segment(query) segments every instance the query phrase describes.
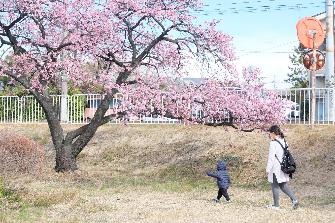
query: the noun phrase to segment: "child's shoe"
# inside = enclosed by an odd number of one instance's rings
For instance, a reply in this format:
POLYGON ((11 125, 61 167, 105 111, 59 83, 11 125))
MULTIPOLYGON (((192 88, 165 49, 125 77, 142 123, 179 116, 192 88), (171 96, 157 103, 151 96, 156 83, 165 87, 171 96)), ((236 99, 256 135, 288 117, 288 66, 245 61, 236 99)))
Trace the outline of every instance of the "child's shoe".
POLYGON ((215 198, 213 198, 212 201, 216 203, 219 203, 221 201, 219 199, 215 198))
POLYGON ((228 201, 226 198, 223 198, 225 202, 226 203, 230 203, 231 201, 231 200, 230 197, 228 201))

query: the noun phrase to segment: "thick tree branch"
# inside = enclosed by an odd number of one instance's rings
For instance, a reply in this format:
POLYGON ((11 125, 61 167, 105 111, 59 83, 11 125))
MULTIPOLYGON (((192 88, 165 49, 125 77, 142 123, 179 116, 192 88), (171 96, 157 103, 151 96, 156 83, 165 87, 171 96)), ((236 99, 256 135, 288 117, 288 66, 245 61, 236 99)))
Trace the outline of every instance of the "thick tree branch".
POLYGON ((1 37, 0 38, 0 39, 2 46, 5 45, 10 45, 11 47, 11 43, 5 40, 1 37))
POLYGON ((135 67, 142 61, 144 57, 150 53, 151 49, 155 47, 159 42, 163 40, 163 39, 169 32, 180 24, 174 24, 164 31, 157 37, 153 40, 148 45, 136 59, 136 61, 134 63, 135 67))
POLYGON ((56 149, 60 149, 62 146, 62 141, 58 139, 63 139, 63 130, 58 119, 58 116, 57 111, 53 105, 52 99, 51 98, 41 94, 41 93, 37 91, 32 89, 29 80, 22 75, 19 75, 15 74, 11 71, 4 70, 3 73, 13 78, 32 93, 42 108, 45 113, 49 126, 50 131, 52 136, 53 143, 56 149))
POLYGON ((114 54, 115 53, 109 52, 108 52, 107 56, 105 56, 99 55, 98 57, 106 61, 112 62, 114 63, 118 66, 123 68, 126 69, 126 67, 124 63, 117 60, 114 54))
POLYGON ((28 14, 26 13, 21 13, 19 17, 13 21, 7 26, 5 26, 7 30, 8 29, 9 30, 10 29, 18 23, 22 21, 26 18, 28 14))
POLYGON ((106 112, 109 108, 109 104, 110 100, 112 100, 113 96, 117 93, 117 89, 113 89, 111 94, 107 94, 101 101, 101 103, 97 109, 90 123, 86 125, 86 127, 78 131, 79 132, 72 133, 72 136, 78 136, 72 146, 73 146, 73 154, 75 157, 78 155, 91 139, 94 135, 98 128, 100 126, 104 124, 104 117, 106 112))
POLYGON ((219 126, 227 126, 231 127, 235 129, 239 129, 240 131, 247 132, 252 132, 256 129, 252 128, 254 129, 240 129, 236 126, 230 122, 221 122, 219 123, 205 123, 205 125, 210 126, 216 127, 219 126))
POLYGON ((137 55, 137 48, 133 38, 133 29, 135 28, 132 28, 130 23, 125 19, 123 20, 126 25, 128 30, 127 31, 127 35, 128 33, 127 37, 129 42, 131 46, 132 54, 132 61, 134 61, 137 55))
MULTIPOLYGON (((141 23, 143 21, 147 18, 149 17, 146 16, 142 16, 144 17, 141 17, 135 25, 131 26, 130 26, 130 30, 132 30, 132 31, 136 29, 141 23)), ((130 23, 128 22, 126 23, 128 27, 128 23, 130 25, 130 23)))
POLYGON ((45 39, 46 38, 46 34, 44 26, 34 17, 32 17, 33 20, 37 26, 38 26, 41 33, 42 38, 45 39))
POLYGON ((151 18, 161 27, 164 32, 166 30, 164 26, 159 20, 152 16, 151 18))

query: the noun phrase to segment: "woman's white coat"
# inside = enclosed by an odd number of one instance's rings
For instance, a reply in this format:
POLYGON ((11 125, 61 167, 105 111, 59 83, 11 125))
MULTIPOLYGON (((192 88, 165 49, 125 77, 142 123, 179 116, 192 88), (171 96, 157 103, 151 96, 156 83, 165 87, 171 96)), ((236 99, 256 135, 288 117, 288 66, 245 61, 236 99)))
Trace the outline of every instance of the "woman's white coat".
MULTIPOLYGON (((284 173, 281 169, 281 167, 279 162, 280 160, 281 163, 284 152, 283 149, 279 143, 273 140, 270 143, 268 158, 267 164, 266 171, 268 174, 268 181, 273 184, 273 173, 276 176, 278 183, 288 182, 289 180, 289 175, 284 173), (278 157, 279 161, 278 161, 275 156, 275 155, 278 157)), ((284 139, 280 138, 281 137, 276 137, 277 140, 281 142, 284 147, 285 144, 284 139)))

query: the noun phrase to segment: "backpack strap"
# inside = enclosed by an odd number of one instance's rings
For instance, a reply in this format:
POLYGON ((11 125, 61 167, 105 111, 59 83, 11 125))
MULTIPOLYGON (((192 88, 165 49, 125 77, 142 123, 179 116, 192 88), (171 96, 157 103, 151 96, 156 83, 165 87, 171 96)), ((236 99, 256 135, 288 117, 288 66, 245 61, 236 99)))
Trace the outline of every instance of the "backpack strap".
POLYGON ((285 151, 286 151, 288 146, 287 145, 285 138, 284 140, 285 144, 285 148, 280 141, 276 139, 272 140, 278 142, 283 149, 285 151))
MULTIPOLYGON (((276 139, 272 140, 278 142, 283 149, 285 153, 287 150, 287 144, 285 138, 284 140, 285 144, 285 148, 280 141, 276 139)), ((278 158, 276 154, 275 155, 275 156, 279 163, 282 164, 278 158)))
POLYGON ((282 164, 278 158, 276 154, 275 155, 276 158, 280 164, 281 165, 282 164))

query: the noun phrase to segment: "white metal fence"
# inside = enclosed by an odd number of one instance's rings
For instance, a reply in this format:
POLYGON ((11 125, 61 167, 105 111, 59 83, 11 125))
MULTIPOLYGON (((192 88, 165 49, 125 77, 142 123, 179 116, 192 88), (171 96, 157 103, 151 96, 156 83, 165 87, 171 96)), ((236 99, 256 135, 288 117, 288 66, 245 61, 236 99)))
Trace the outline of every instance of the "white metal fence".
MULTIPOLYGON (((15 96, 0 96, 0 123, 24 123, 22 124, 31 123, 47 123, 45 114, 42 108, 33 96, 25 96, 21 97, 15 96)), ((83 124, 89 122, 94 115, 100 103, 103 96, 99 94, 76 94, 78 95, 67 96, 67 119, 66 123, 73 124, 83 124)), ((141 115, 137 117, 131 116, 125 118, 127 123, 140 124, 172 124, 181 123, 181 121, 179 120, 156 116, 143 116, 141 115)), ((61 95, 55 95, 57 96, 52 96, 53 102, 60 120, 61 95)), ((109 108, 106 113, 107 116, 112 113, 112 108, 120 103, 120 99, 114 98, 110 103, 109 108)), ((123 123, 125 120, 115 119, 110 121, 110 123, 123 123)))
MULTIPOLYGON (((298 89, 282 90, 277 93, 282 97, 293 102, 293 106, 286 111, 287 122, 291 124, 302 124, 307 125, 311 124, 311 110, 312 88, 300 88, 302 89, 298 89)), ((315 124, 321 125, 325 125, 334 124, 335 115, 334 110, 334 93, 335 93, 333 88, 315 88, 315 95, 316 99, 315 104, 315 124)))
MULTIPOLYGON (((12 96, 0 96, 0 123, 46 123, 46 119, 44 111, 33 96, 26 96, 22 97, 12 96)), ((311 124, 311 99, 312 91, 310 88, 302 89, 279 90, 278 95, 292 102, 292 107, 287 109, 286 112, 287 122, 291 124, 300 124, 307 125, 311 124)), ((102 98, 102 95, 96 94, 78 94, 67 97, 67 123, 78 124, 87 123, 93 116, 102 98)), ((334 89, 330 88, 318 88, 315 90, 316 94, 316 103, 315 124, 325 125, 334 124, 335 113, 334 112, 334 89)), ((148 117, 141 116, 139 117, 127 117, 127 123, 168 124, 181 123, 180 121, 163 117, 156 117, 152 116, 148 117)), ((61 95, 51 97, 60 117, 61 95)), ((112 108, 120 103, 120 99, 114 98, 110 104, 110 108, 112 108)), ((109 123, 119 123, 123 121, 116 119, 109 123)), ((112 110, 108 110, 106 114, 108 115, 112 110)))

